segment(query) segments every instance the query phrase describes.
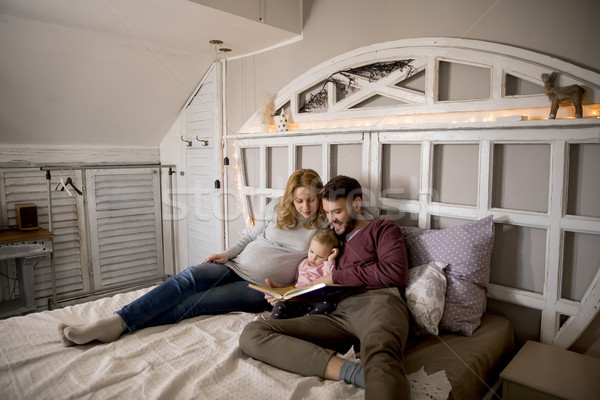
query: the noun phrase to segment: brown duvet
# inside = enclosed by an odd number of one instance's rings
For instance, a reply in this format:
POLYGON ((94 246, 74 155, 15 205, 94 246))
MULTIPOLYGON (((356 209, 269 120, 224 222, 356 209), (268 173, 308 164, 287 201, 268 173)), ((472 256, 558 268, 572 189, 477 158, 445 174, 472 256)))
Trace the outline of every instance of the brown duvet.
POLYGON ((417 337, 410 337, 405 354, 405 363, 407 375, 423 367, 428 375, 444 369, 452 387, 449 399, 463 400, 470 399, 480 399, 496 381, 499 373, 512 357, 514 350, 514 336, 512 326, 506 318, 491 314, 483 314, 481 326, 469 337, 456 334, 442 332, 439 336, 417 337))

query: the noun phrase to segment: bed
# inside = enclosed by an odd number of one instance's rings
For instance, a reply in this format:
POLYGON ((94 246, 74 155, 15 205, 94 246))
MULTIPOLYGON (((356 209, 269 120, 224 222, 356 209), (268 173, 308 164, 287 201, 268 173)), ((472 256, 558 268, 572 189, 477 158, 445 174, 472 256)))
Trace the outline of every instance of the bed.
MULTIPOLYGON (((263 314, 235 313, 219 316, 205 316, 193 318, 174 325, 149 328, 127 335, 110 344, 93 344, 76 347, 63 347, 56 327, 60 321, 79 323, 105 316, 144 293, 144 289, 60 309, 15 317, 0 322, 0 397, 6 399, 131 398, 163 399, 184 398, 216 399, 237 398, 257 399, 264 398, 291 399, 307 398, 316 399, 363 399, 363 391, 347 384, 300 376, 280 370, 245 356, 238 348, 238 337, 245 324, 257 318, 263 318, 263 314)), ((453 389, 450 398, 462 399, 479 398, 494 381, 493 375, 512 348, 512 330, 507 320, 500 316, 486 315, 480 328, 470 337, 446 333, 425 338, 412 338, 406 358, 406 363, 413 387, 414 398, 425 398, 425 391, 444 392, 435 385, 444 371, 453 389)), ((344 356, 351 358, 355 356, 351 353, 344 356)))
MULTIPOLYGON (((232 398, 323 399, 364 399, 363 390, 341 382, 325 381, 315 377, 304 377, 280 370, 246 356, 238 348, 238 338, 246 323, 259 318, 268 318, 268 314, 234 313, 218 316, 203 316, 185 320, 175 325, 147 328, 108 344, 92 344, 75 347, 63 347, 57 328, 59 323, 78 324, 106 316, 143 294, 147 288, 72 306, 16 317, 0 321, 0 397, 6 399, 112 398, 140 397, 152 399, 195 398, 218 399, 232 398)), ((497 380, 497 375, 512 354, 514 345, 511 324, 503 317, 484 314, 482 309, 477 311, 472 325, 464 325, 465 317, 461 316, 461 325, 451 327, 451 321, 442 319, 441 312, 434 320, 435 329, 440 326, 441 334, 425 334, 417 328, 411 335, 404 355, 414 399, 480 399, 497 380)), ((412 279, 407 288, 407 302, 410 307, 414 296, 408 296, 409 289, 426 289, 431 294, 418 297, 421 305, 429 307, 428 301, 436 295, 450 299, 443 307, 452 311, 452 289, 461 286, 451 274, 461 270, 461 280, 467 275, 464 259, 477 258, 476 269, 489 268, 489 260, 480 259, 487 254, 493 241, 493 219, 486 218, 464 225, 443 230, 404 229, 413 271, 424 269, 419 279, 412 279), (470 234, 469 249, 453 248, 460 258, 431 247, 462 234, 470 234), (443 284, 439 286, 439 293, 427 286, 432 278, 427 272, 435 269, 427 267, 433 258, 444 258, 443 284)), ((411 309, 415 324, 422 321, 417 309, 411 309)), ((357 356, 351 351, 343 357, 353 359, 357 356)))

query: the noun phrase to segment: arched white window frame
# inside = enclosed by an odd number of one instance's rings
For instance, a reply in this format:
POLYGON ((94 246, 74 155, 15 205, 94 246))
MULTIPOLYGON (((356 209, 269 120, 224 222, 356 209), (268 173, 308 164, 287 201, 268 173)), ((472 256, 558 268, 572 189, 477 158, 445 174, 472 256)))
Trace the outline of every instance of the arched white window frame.
MULTIPOLYGON (((346 120, 350 118, 377 118, 381 126, 381 118, 393 116, 429 115, 460 112, 500 111, 528 109, 531 118, 547 118, 550 104, 547 97, 543 94, 513 96, 505 94, 506 74, 543 87, 541 74, 555 71, 559 73, 558 84, 562 86, 578 84, 586 88, 584 117, 600 113, 600 82, 597 73, 546 55, 514 47, 488 42, 449 38, 426 38, 422 39, 408 39, 371 45, 337 56, 309 70, 288 84, 275 95, 274 101, 276 109, 288 105, 289 116, 299 129, 312 126, 308 122, 317 121, 346 120), (424 94, 393 86, 407 76, 407 70, 397 71, 378 81, 359 79, 356 85, 359 90, 348 99, 336 102, 333 84, 329 83, 327 110, 314 113, 302 113, 298 111, 302 107, 300 96, 308 90, 337 72, 373 63, 411 59, 413 74, 425 70, 426 80, 424 94), (470 65, 490 69, 490 97, 486 99, 455 101, 438 101, 439 65, 441 61, 470 65), (376 94, 383 94, 407 102, 394 108, 354 109, 350 107, 376 94)), ((258 110, 239 131, 243 133, 260 132, 260 115, 258 110)), ((572 115, 572 110, 561 106, 559 117, 572 115)))

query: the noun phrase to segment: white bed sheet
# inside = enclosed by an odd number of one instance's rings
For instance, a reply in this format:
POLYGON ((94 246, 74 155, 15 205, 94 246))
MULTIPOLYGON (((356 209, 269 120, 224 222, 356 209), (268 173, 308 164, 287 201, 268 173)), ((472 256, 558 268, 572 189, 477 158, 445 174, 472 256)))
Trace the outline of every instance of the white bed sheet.
POLYGON ((244 325, 257 318, 262 318, 261 314, 235 313, 218 316, 202 316, 186 320, 174 325, 147 328, 132 334, 125 335, 113 343, 68 347, 63 346, 57 329, 58 323, 79 324, 107 316, 144 293, 148 288, 82 304, 0 321, 0 399, 84 399, 88 398, 198 399, 364 399, 364 390, 341 382, 326 381, 315 377, 304 377, 275 368, 242 354, 238 346, 238 339, 244 325))

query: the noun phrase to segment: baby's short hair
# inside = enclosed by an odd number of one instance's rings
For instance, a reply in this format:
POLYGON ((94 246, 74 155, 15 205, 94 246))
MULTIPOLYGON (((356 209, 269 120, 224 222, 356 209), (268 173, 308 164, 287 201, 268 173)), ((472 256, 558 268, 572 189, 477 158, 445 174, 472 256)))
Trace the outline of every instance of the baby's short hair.
POLYGON ((340 240, 332 229, 328 228, 318 228, 314 234, 312 239, 317 241, 319 243, 329 246, 333 248, 340 246, 340 240))

